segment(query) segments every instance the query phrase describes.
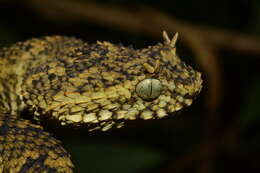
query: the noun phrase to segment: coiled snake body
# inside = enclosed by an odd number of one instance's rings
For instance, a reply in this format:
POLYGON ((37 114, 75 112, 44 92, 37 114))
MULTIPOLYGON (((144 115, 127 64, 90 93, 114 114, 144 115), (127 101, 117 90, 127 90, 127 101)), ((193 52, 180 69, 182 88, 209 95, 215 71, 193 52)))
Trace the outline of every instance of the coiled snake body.
POLYGON ((55 139, 39 125, 32 124, 29 120, 25 120, 20 117, 22 111, 27 110, 33 117, 37 121, 45 120, 57 122, 63 126, 82 126, 89 131, 98 130, 106 131, 112 127, 121 128, 126 120, 143 119, 159 119, 190 105, 195 97, 200 92, 202 85, 201 74, 183 63, 176 54, 175 43, 177 39, 177 34, 171 40, 164 31, 164 43, 159 43, 154 46, 138 50, 120 45, 116 45, 108 42, 98 42, 94 44, 89 44, 75 38, 59 36, 45 37, 17 43, 10 47, 0 50, 0 172, 10 173, 37 172, 72 172, 73 166, 69 155, 62 147, 59 141, 55 139))

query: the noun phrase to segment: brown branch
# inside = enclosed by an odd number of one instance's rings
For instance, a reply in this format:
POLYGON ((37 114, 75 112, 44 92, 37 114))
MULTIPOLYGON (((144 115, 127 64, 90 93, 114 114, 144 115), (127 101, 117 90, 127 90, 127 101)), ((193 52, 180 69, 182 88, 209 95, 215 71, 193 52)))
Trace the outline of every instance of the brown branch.
POLYGON ((243 34, 239 33, 235 31, 229 31, 221 29, 212 29, 205 28, 205 29, 200 30, 204 32, 204 36, 213 44, 222 48, 224 48, 227 50, 232 50, 238 53, 249 54, 260 55, 260 40, 259 36, 255 36, 243 34))
POLYGON ((236 121, 231 127, 215 135, 215 137, 194 146, 190 152, 185 154, 178 159, 178 160, 171 162, 171 164, 161 172, 163 173, 176 172, 181 172, 179 171, 185 168, 186 168, 191 165, 202 162, 203 161, 210 161, 209 158, 210 158, 216 153, 217 149, 221 148, 230 147, 230 142, 232 146, 235 151, 238 148, 234 148, 234 144, 232 143, 237 143, 236 139, 240 130, 240 126, 239 121, 236 121))
MULTIPOLYGON (((174 31, 182 32, 183 30, 196 32, 201 37, 206 40, 219 46, 241 52, 260 54, 260 37, 244 35, 233 31, 228 31, 221 29, 212 28, 193 25, 187 23, 166 15, 161 11, 144 8, 138 8, 140 9, 135 11, 133 10, 129 11, 126 7, 97 4, 89 1, 80 2, 76 0, 60 0, 56 1, 48 0, 40 1, 42 0, 27 0, 27 4, 45 17, 51 19, 71 21, 79 20, 91 22, 108 27, 112 27, 115 29, 129 31, 127 32, 141 33, 145 35, 160 37, 162 29, 166 29, 167 31, 176 32, 174 31), (169 28, 168 23, 161 22, 158 18, 163 20, 168 18, 172 21, 169 28)), ((186 33, 190 36, 192 34, 186 33)))

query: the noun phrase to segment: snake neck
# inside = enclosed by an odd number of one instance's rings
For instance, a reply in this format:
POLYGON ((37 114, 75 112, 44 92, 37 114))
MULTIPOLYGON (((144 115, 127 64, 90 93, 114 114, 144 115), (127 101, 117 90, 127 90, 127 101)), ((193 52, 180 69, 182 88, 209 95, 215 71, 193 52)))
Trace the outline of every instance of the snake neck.
POLYGON ((48 60, 62 56, 73 50, 78 48, 83 45, 83 41, 70 37, 53 36, 51 37, 45 37, 38 39, 31 39, 24 42, 20 42, 8 48, 3 48, 0 51, 0 106, 0 112, 5 113, 9 113, 15 115, 19 114, 25 107, 22 95, 22 86, 25 75, 30 75, 30 71, 38 66, 48 62, 48 60))

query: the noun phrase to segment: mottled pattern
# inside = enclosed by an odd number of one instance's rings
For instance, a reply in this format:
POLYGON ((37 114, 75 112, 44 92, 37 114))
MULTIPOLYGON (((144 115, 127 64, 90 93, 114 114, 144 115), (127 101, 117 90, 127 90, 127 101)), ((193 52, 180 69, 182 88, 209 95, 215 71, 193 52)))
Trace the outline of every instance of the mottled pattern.
POLYGON ((38 126, 30 124, 29 121, 20 120, 19 115, 24 109, 29 110, 35 120, 46 120, 55 122, 61 125, 82 126, 90 131, 99 129, 105 131, 113 127, 121 128, 126 120, 145 119, 156 119, 164 117, 178 111, 183 108, 190 105, 201 89, 202 85, 201 74, 182 62, 176 54, 175 45, 177 34, 171 41, 164 32, 164 42, 147 48, 137 50, 130 47, 99 41, 95 44, 88 44, 74 38, 56 36, 37 39, 32 39, 22 43, 17 43, 9 48, 5 48, 0 51, 0 113, 0 149, 0 170, 19 172, 39 170, 38 172, 70 172, 72 167, 69 157, 56 140, 38 126), (17 168, 11 167, 11 163, 18 164, 17 168), (139 83, 138 92, 135 90, 139 83), (146 83, 150 83, 147 87, 146 83), (152 88, 158 86, 159 88, 152 88))
POLYGON ((0 172, 11 173, 17 173, 15 172, 24 173, 26 172, 31 173, 42 172, 46 172, 72 173, 73 166, 69 158, 69 154, 61 147, 60 142, 55 139, 48 133, 44 132, 42 128, 39 126, 31 124, 29 121, 10 117, 11 116, 7 114, 0 118, 0 172))

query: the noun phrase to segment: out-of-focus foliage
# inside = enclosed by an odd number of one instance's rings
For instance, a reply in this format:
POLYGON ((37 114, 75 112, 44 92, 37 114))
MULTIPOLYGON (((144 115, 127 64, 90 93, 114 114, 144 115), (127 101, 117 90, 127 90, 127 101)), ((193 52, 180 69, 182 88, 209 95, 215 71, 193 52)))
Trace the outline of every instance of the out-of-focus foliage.
POLYGON ((98 140, 86 141, 81 139, 77 139, 77 140, 66 142, 66 145, 72 146, 76 146, 69 150, 73 156, 76 156, 74 162, 76 167, 75 172, 91 172, 96 173, 111 172, 121 172, 128 173, 134 172, 147 171, 151 170, 155 167, 157 167, 164 162, 166 158, 160 150, 143 145, 124 143, 121 141, 98 140))
POLYGON ((4 27, 4 26, 1 27, 0 25, 0 39, 1 37, 0 42, 0 46, 2 47, 6 45, 10 45, 10 44, 15 42, 16 41, 15 36, 16 34, 13 32, 5 28, 4 27))
POLYGON ((260 109, 259 105, 260 93, 260 82, 259 78, 255 78, 253 82, 249 87, 249 91, 250 89, 248 96, 246 96, 246 99, 247 101, 243 107, 242 105, 242 109, 240 117, 238 120, 240 122, 238 122, 241 128, 241 130, 244 129, 249 128, 252 126, 254 126, 260 123, 260 109))

